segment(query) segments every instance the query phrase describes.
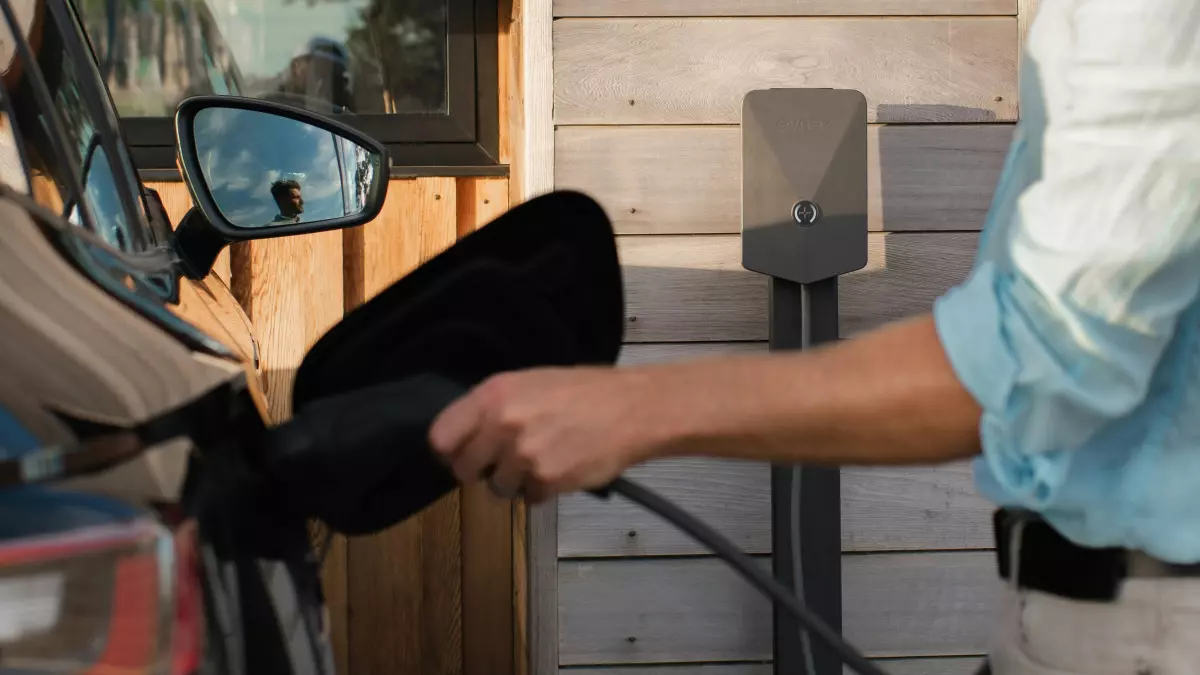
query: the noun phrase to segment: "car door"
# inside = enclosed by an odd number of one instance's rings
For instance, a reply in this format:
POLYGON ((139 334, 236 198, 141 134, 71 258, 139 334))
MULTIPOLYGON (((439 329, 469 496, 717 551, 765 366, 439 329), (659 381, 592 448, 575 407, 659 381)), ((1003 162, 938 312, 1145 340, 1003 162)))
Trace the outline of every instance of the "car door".
MULTIPOLYGON (((266 410, 259 368, 258 349, 251 323, 225 281, 213 271, 202 279, 164 275, 162 280, 164 307, 176 316, 231 350, 245 367, 251 386, 251 392, 264 415, 266 410)), ((143 241, 150 242, 148 247, 158 251, 169 251, 171 231, 177 223, 172 223, 156 192, 145 187, 138 177, 122 138, 116 138, 113 144, 118 160, 112 170, 127 173, 136 191, 133 208, 144 216, 143 241)), ((116 124, 117 114, 109 92, 100 77, 97 56, 77 7, 71 3, 62 3, 71 15, 74 37, 82 47, 80 56, 86 56, 79 65, 81 89, 92 91, 90 103, 96 115, 111 122, 117 136, 120 132, 116 124)), ((136 226, 143 223, 136 215, 129 221, 136 226)))
MULTIPOLYGON (((183 367, 196 373, 196 380, 148 383, 161 393, 138 392, 139 404, 122 408, 116 393, 71 405, 102 417, 136 423, 144 415, 175 406, 212 386, 213 378, 228 377, 228 370, 244 372, 260 414, 267 412, 254 365, 254 347, 248 323, 228 288, 214 276, 194 281, 179 274, 178 258, 171 246, 169 225, 158 200, 143 190, 118 127, 116 115, 73 7, 57 0, 9 0, 34 60, 27 64, 17 55, 8 22, 0 23, 0 74, 3 78, 0 144, 5 167, 5 186, 74 225, 61 243, 64 252, 94 284, 136 311, 176 342, 178 353, 191 355, 183 367)), ((151 373, 158 365, 153 352, 145 349, 142 368, 151 373)), ((178 476, 187 453, 176 453, 170 473, 178 476)), ((111 376, 133 382, 141 373, 116 371, 111 376)), ((78 335, 83 355, 91 348, 88 335, 78 335)), ((72 397, 72 392, 64 390, 57 395, 72 397)))

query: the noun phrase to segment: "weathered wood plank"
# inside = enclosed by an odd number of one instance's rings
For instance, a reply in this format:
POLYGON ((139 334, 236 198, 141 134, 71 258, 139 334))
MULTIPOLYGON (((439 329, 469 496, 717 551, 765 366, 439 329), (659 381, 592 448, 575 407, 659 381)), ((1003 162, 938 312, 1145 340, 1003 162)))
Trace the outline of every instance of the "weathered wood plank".
POLYGON ((618 365, 637 365, 676 360, 695 359, 737 354, 762 354, 768 351, 767 342, 739 342, 731 343, 709 342, 696 342, 694 343, 672 343, 658 344, 628 343, 624 345, 618 359, 618 365))
MULTIPOLYGON (((517 112, 510 121, 513 166, 510 175, 510 203, 514 205, 554 189, 554 141, 553 0, 513 0, 509 30, 510 45, 519 56, 510 109, 517 112)), ((558 607, 556 564, 557 510, 553 501, 529 509, 520 501, 515 506, 514 550, 519 572, 516 581, 517 640, 515 646, 518 675, 555 675, 558 667, 557 613, 558 607)))
MULTIPOLYGON (((1039 8, 1040 0, 1018 0, 1018 48, 1019 58, 1023 58, 1027 47, 1029 33, 1035 22, 1039 8)), ((1018 91, 1018 118, 1020 118, 1020 94, 1018 91)), ((1018 77, 1018 84, 1020 87, 1020 77, 1018 77)))
POLYGON ((1032 26, 1036 18, 1039 6, 1040 0, 1017 0, 1018 36, 1020 49, 1024 50, 1024 45, 1028 35, 1029 30, 1032 26))
MULTIPOLYGON (((515 35, 520 57, 520 66, 517 87, 520 117, 512 121, 513 165, 510 177, 512 184, 512 203, 518 203, 553 189, 554 159, 553 119, 555 76, 553 68, 553 27, 552 0, 521 0, 513 12, 515 19, 510 35, 515 35)), ((554 675, 549 672, 535 675, 554 675)))
POLYGON ((825 87, 857 89, 867 96, 870 122, 930 123, 1011 121, 1016 119, 1016 17, 983 17, 979 18, 863 19, 798 18, 744 19, 565 19, 554 22, 554 111, 556 124, 738 124, 744 94, 751 90, 775 87, 825 87))
MULTIPOLYGON (((699 664, 655 665, 621 667, 565 667, 559 670, 559 675, 774 675, 773 666, 769 663, 738 663, 699 664)), ((875 659, 876 663, 892 675, 976 675, 983 657, 945 657, 918 659, 875 659)), ((846 667, 844 675, 854 675, 854 671, 846 667)))
POLYGON ((560 611, 564 600, 560 597, 557 552, 557 499, 535 505, 522 505, 521 510, 524 516, 526 550, 523 557, 526 563, 526 592, 528 597, 525 644, 527 645, 530 664, 530 675, 548 675, 555 673, 560 662, 560 611))
POLYGON ((693 17, 708 16, 859 16, 980 15, 1016 15, 1018 0, 555 0, 554 11, 556 17, 644 17, 667 16, 693 17))
MULTIPOLYGON (((969 462, 930 467, 845 468, 842 474, 842 543, 844 551, 865 551, 939 549, 983 549, 992 547, 990 516, 993 506, 976 493, 969 462)), ((671 459, 632 468, 627 474, 666 496, 752 553, 770 553, 769 467, 758 463, 700 459, 671 459)), ((657 517, 618 496, 604 503, 582 494, 563 497, 559 504, 559 555, 563 557, 590 557, 706 554, 710 552, 657 517)), ((722 343, 625 344, 619 362, 623 366, 739 354, 767 353, 766 342, 722 343)))
MULTIPOLYGON (((741 224, 741 128, 734 126, 702 126, 598 127, 560 127, 556 133, 556 187, 581 190, 597 199, 609 214, 619 234, 740 233, 741 224)), ((1013 124, 992 125, 871 125, 868 138, 868 226, 874 231, 979 230, 984 222, 1012 138, 1013 124)))
MULTIPOLYGON (((706 558, 595 561, 564 561, 559 564, 560 624, 560 660, 563 665, 578 665, 767 660, 771 655, 771 618, 769 602, 717 559, 706 558)), ((991 552, 941 552, 937 553, 856 555, 843 557, 843 628, 849 641, 872 657, 914 657, 982 654, 986 649, 1001 590, 991 552)))
MULTIPOLYGON (((907 468, 845 468, 842 472, 842 549, 851 552, 939 549, 987 549, 993 546, 990 525, 991 505, 976 494, 969 463, 956 463, 937 467, 907 468)), ((700 459, 658 461, 631 469, 626 475, 663 495, 724 534, 746 552, 765 555, 771 553, 770 476, 767 464, 700 459)), ((603 503, 587 495, 569 495, 559 498, 559 556, 573 558, 709 554, 707 549, 657 516, 619 496, 603 503)))
MULTIPOLYGON (((349 572, 351 672, 361 675, 389 672, 419 672, 434 675, 461 675, 463 671, 462 634, 460 492, 454 492, 397 526, 370 537, 355 538, 349 542, 349 572)), ((456 183, 452 177, 392 181, 386 203, 377 220, 346 232, 346 301, 348 308, 362 303, 455 242, 457 235, 456 183)))
MULTIPOLYGON (((628 342, 762 341, 767 337, 766 277, 742 269, 739 237, 732 235, 703 236, 627 236, 619 238, 629 320, 625 337, 628 342)), ((969 233, 871 234, 869 241, 869 262, 863 270, 844 276, 840 281, 841 335, 846 337, 890 321, 929 310, 936 298, 968 275, 977 245, 977 235, 969 233)))

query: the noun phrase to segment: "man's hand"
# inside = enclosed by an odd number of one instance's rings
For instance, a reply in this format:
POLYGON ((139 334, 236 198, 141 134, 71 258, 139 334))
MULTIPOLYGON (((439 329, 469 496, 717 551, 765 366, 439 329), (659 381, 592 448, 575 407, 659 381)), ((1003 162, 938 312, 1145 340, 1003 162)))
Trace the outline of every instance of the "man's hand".
POLYGON ((631 369, 599 368, 534 369, 494 376, 443 411, 430 430, 431 445, 453 469, 460 482, 471 482, 484 477, 490 470, 493 489, 510 498, 521 493, 528 502, 536 503, 556 493, 603 487, 628 467, 655 452, 655 428, 666 428, 654 416, 656 410, 651 393, 653 382, 631 369))
POLYGON ((850 464, 928 464, 967 457, 978 453, 980 408, 960 384, 942 350, 931 317, 925 316, 888 326, 858 338, 799 353, 729 357, 633 368, 581 368, 537 369, 494 376, 443 411, 430 430, 430 443, 463 483, 489 476, 496 491, 535 503, 559 493, 604 487, 630 465, 658 457, 685 454, 789 463, 850 464))

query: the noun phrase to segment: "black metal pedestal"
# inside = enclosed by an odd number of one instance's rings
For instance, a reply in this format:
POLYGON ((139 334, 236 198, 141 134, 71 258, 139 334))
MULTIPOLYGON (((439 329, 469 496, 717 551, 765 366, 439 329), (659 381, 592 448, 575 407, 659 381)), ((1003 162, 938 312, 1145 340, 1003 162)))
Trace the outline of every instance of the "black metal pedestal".
MULTIPOLYGON (((797 571, 805 603, 835 630, 841 631, 842 600, 841 591, 840 471, 835 468, 776 465, 771 470, 773 572, 779 581, 793 591, 797 589, 797 571), (799 532, 799 542, 793 539, 793 532, 799 532), (794 496, 798 496, 798 509, 795 505, 794 496), (798 478, 798 495, 795 482, 798 478)), ((837 277, 805 285, 771 277, 769 297, 769 344, 772 351, 802 349, 838 339, 837 277)), ((793 618, 776 607, 774 615, 774 671, 776 675, 842 675, 842 664, 834 653, 817 640, 807 640, 811 661, 806 657, 801 625, 793 618)))

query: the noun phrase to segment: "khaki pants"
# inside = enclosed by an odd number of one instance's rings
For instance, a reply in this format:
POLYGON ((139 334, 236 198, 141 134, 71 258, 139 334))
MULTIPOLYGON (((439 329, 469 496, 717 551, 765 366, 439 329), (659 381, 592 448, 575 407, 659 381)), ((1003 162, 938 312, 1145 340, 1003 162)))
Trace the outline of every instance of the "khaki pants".
POLYGON ((1135 558, 1130 577, 1124 581, 1118 598, 1112 602, 1084 602, 1026 589, 1006 588, 1002 613, 988 661, 992 675, 1200 675, 1200 576, 1164 576, 1156 570, 1153 560, 1142 566, 1135 558))

